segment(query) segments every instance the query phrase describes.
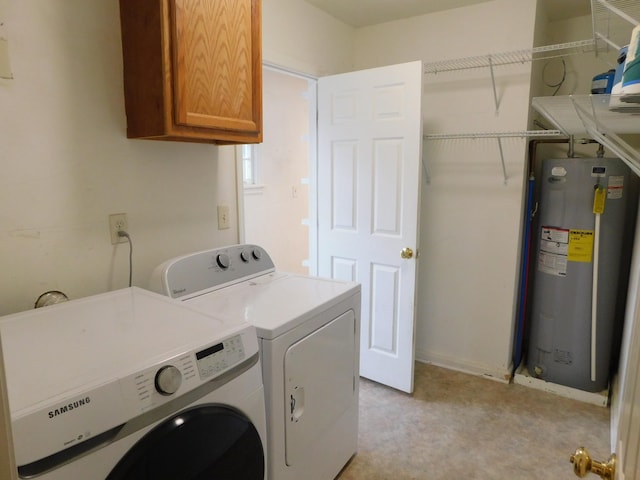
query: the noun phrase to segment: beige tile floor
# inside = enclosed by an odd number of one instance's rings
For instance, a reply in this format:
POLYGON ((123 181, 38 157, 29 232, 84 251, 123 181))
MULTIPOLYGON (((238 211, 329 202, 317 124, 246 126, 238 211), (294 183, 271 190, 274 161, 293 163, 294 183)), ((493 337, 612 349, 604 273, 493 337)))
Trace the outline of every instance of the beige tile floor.
POLYGON ((576 479, 568 456, 579 446, 585 446, 596 460, 606 460, 610 454, 609 409, 580 402, 515 384, 506 384, 429 365, 416 363, 415 394, 409 395, 363 379, 360 383, 360 420, 358 453, 338 476, 340 480, 502 479, 576 479))

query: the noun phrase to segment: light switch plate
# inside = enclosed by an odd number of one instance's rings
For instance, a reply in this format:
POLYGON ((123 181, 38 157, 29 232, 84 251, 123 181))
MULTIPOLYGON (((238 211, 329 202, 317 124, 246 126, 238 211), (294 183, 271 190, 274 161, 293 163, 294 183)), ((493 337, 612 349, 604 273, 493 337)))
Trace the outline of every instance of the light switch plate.
POLYGON ((229 209, 229 205, 220 205, 217 207, 218 227, 219 230, 228 229, 230 228, 229 209))

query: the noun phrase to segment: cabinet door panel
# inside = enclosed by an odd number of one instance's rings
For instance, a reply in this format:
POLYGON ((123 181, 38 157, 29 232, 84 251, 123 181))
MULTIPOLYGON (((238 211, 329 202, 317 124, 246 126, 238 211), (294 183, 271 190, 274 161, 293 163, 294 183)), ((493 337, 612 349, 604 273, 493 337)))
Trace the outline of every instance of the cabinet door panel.
POLYGON ((120 0, 120 10, 123 52, 125 104, 127 119, 127 137, 133 138, 216 143, 258 143, 262 141, 262 67, 261 44, 261 0, 120 0))
POLYGON ((256 74, 253 63, 252 20, 254 2, 250 0, 218 0, 214 2, 201 0, 175 0, 173 39, 174 80, 174 102, 175 122, 180 125, 200 127, 210 127, 246 131, 258 131, 259 125, 254 115, 255 109, 252 86, 256 74))

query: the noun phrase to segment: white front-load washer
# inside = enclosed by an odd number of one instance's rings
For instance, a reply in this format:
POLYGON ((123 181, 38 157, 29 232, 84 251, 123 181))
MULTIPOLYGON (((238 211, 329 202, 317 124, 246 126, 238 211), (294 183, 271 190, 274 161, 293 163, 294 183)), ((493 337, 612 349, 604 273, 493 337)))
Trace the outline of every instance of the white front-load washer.
POLYGON ((186 255, 169 260, 158 266, 152 275, 149 288, 183 301, 200 310, 224 318, 240 318, 255 326, 259 337, 267 413, 269 480, 332 480, 357 451, 359 374, 360 285, 356 283, 278 272, 266 251, 257 245, 235 245, 186 255))
POLYGON ((209 480, 213 479, 264 480, 266 476, 266 425, 264 395, 255 329, 245 322, 223 321, 157 294, 133 287, 0 318, 0 336, 3 347, 14 442, 19 477, 46 480, 178 480, 209 480))

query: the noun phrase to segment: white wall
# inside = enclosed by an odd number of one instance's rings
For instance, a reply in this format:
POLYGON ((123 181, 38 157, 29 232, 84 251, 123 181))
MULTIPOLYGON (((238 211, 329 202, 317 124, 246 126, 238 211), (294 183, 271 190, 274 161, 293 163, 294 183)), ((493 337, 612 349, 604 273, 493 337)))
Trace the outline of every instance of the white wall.
MULTIPOLYGON (((493 140, 447 140, 426 142, 424 155, 432 179, 423 189, 422 202, 416 355, 418 359, 502 379, 510 373, 518 268, 520 228, 526 146, 525 139, 503 140, 508 182, 504 184, 497 141, 493 140)), ((356 30, 356 68, 365 68, 414 60, 429 62, 531 48, 533 41, 536 0, 518 1, 496 0, 488 3, 393 22, 356 30)), ((489 69, 484 69, 425 76, 424 117, 425 133, 456 133, 527 130, 531 65, 527 64, 496 69, 496 81, 500 113, 496 115, 489 69)))
MULTIPOLYGON (((564 57, 567 72, 565 81, 558 91, 558 95, 580 94, 582 95, 590 93, 592 77, 616 67, 618 51, 599 52, 597 57, 590 47, 584 54, 577 54, 564 57)), ((558 44, 593 38, 592 15, 583 16, 551 22, 547 28, 547 44, 558 44)), ((549 62, 548 73, 553 73, 552 68, 559 69, 559 60, 549 62)), ((545 95, 552 95, 555 89, 547 87, 545 95)), ((547 82, 553 82, 554 78, 546 78, 547 82)))
POLYGON ((0 315, 31 308, 38 295, 49 289, 63 290, 71 299, 127 286, 128 271, 128 245, 110 245, 107 218, 109 213, 126 212, 134 245, 134 285, 145 286, 152 267, 168 257, 198 249, 236 242, 237 230, 234 219, 230 230, 217 231, 216 204, 227 204, 235 211, 235 169, 232 158, 224 158, 216 146, 126 139, 118 3, 110 0, 52 0, 45 2, 26 0, 10 3, 6 15, 14 80, 0 82, 0 130, 2 137, 0 160, 3 167, 0 192, 0 255, 3 267, 0 277, 0 315))
POLYGON ((304 1, 298 0, 263 0, 263 61, 267 63, 282 66, 297 72, 302 72, 316 77, 353 70, 354 28, 339 21, 304 1))
MULTIPOLYGON (((126 139, 118 3, 110 0, 51 0, 47 2, 23 0, 7 3, 4 16, 15 80, 0 80, 0 102, 3 114, 0 118, 2 175, 0 179, 0 256, 4 270, 0 275, 0 315, 32 308, 36 298, 44 291, 58 288, 74 298, 125 287, 128 275, 128 245, 110 245, 107 218, 110 213, 126 212, 134 245, 134 285, 144 286, 153 267, 166 258, 191 251, 234 243, 238 241, 234 156, 232 147, 126 139), (231 206, 231 229, 218 231, 216 205, 223 204, 231 206)), ((316 75, 346 70, 352 67, 354 30, 303 2, 288 0, 265 0, 263 28, 265 60, 316 75)))
MULTIPOLYGON (((126 139, 118 2, 111 0, 23 0, 10 2, 2 0, 0 10, 3 30, 8 36, 14 80, 0 80, 0 164, 3 170, 0 179, 0 315, 31 309, 37 296, 50 289, 60 289, 73 299, 127 286, 128 245, 111 246, 107 220, 109 213, 127 212, 134 249, 134 285, 145 286, 151 270, 164 259, 188 252, 237 242, 235 161, 232 147, 126 139), (231 229, 217 231, 217 204, 231 206, 231 229)), ((302 2, 287 0, 264 0, 263 33, 265 60, 315 75, 351 70, 353 55, 353 29, 302 2)), ((7 447, 7 433, 0 427, 0 444, 7 447)), ((0 458, 5 458, 11 453, 2 448, 0 458)), ((0 410, 7 407, 0 397, 0 410)))
POLYGON ((263 74, 264 142, 258 146, 258 188, 246 188, 244 196, 245 231, 245 242, 257 244, 265 248, 279 270, 308 275, 308 268, 302 265, 309 257, 309 227, 302 222, 309 217, 309 187, 301 179, 309 179, 309 130, 310 106, 315 110, 315 97, 310 105, 308 97, 310 80, 265 68, 263 74))
MULTIPOLYGON (((339 73, 353 70, 355 29, 334 18, 303 0, 263 0, 263 60, 265 64, 280 67, 287 70, 317 77, 339 73)), ((304 244, 310 246, 309 257, 314 258, 315 246, 315 239, 308 239, 304 244)), ((315 189, 313 184, 315 176, 310 171, 309 177, 310 183, 309 188, 314 196, 315 189)), ((304 195, 307 188, 302 186, 299 194, 304 195)), ((315 214, 309 211, 309 220, 313 221, 315 214)), ((290 266, 296 272, 300 267, 290 266)), ((311 266, 315 265, 311 260, 311 266)))

